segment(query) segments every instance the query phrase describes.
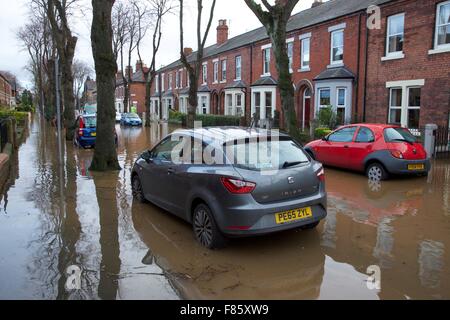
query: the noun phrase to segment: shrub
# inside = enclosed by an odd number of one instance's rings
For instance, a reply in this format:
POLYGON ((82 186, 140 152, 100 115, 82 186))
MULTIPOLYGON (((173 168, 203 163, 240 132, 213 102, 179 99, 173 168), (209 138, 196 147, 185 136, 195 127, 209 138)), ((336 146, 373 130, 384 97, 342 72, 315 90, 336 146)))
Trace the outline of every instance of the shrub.
POLYGON ((183 113, 173 110, 169 110, 169 122, 172 123, 180 124, 182 123, 185 116, 183 113))
POLYGON ((316 128, 314 133, 315 139, 321 139, 330 134, 333 131, 328 128, 318 127, 320 128, 316 128))
POLYGON ((15 110, 19 112, 35 112, 34 107, 30 105, 19 105, 17 106, 16 106, 15 110))
MULTIPOLYGON (((241 119, 239 116, 233 116, 211 115, 205 115, 201 114, 201 115, 197 114, 195 120, 196 121, 201 121, 203 127, 222 126, 239 126, 241 119)), ((176 124, 185 124, 186 122, 187 115, 176 111, 170 110, 169 113, 169 122, 176 124)))
POLYGON ((23 112, 11 110, 0 110, 0 118, 6 118, 10 117, 14 118, 18 121, 20 121, 24 120, 28 117, 29 113, 27 112, 23 112))
POLYGON ((319 126, 329 128, 334 128, 336 125, 336 114, 333 109, 332 106, 328 106, 324 108, 321 108, 318 114, 318 118, 319 126))

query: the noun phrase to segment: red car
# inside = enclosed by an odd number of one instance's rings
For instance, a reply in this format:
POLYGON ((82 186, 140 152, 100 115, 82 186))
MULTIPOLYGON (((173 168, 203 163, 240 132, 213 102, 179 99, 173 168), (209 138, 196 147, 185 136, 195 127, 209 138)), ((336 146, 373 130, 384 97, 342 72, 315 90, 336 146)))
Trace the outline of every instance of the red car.
POLYGON ((316 160, 328 166, 339 167, 366 173, 369 178, 373 180, 384 180, 388 178, 390 174, 404 174, 427 175, 431 167, 431 164, 423 147, 411 133, 408 129, 393 125, 373 124, 354 124, 341 127, 321 140, 317 140, 310 143, 305 146, 305 150, 316 160))

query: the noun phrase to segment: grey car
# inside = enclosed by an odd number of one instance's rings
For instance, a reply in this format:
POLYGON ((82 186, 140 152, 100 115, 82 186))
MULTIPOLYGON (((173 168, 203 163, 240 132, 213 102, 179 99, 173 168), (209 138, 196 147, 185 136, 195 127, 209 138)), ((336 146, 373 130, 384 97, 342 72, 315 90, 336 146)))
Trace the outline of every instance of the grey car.
POLYGON ((204 246, 211 249, 223 247, 228 237, 236 237, 261 235, 296 228, 308 229, 315 228, 326 215, 327 202, 324 171, 322 165, 314 160, 295 142, 288 135, 273 131, 235 127, 207 128, 176 131, 164 139, 151 150, 143 153, 136 162, 132 170, 132 188, 134 198, 142 202, 149 201, 192 224, 195 237, 204 246))

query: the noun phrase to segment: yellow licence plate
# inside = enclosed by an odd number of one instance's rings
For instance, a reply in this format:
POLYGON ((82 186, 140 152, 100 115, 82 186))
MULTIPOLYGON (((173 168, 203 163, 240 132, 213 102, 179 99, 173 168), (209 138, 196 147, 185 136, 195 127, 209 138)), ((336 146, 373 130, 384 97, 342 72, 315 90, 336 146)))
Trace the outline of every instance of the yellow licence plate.
POLYGON ((306 207, 308 208, 297 209, 284 212, 276 213, 275 215, 277 225, 278 224, 283 224, 300 220, 312 217, 312 211, 310 207, 306 207))
POLYGON ((425 169, 425 165, 423 164, 411 164, 409 165, 408 166, 408 170, 413 171, 419 170, 423 170, 425 169))
POLYGON ((92 137, 96 137, 96 133, 91 133, 91 135, 92 137))

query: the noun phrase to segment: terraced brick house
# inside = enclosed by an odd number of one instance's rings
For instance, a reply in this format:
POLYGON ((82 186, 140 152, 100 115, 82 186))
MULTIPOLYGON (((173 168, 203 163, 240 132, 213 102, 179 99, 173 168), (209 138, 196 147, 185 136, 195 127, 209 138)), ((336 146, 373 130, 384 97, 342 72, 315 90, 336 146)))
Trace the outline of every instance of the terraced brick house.
MULTIPOLYGON (((291 17, 287 29, 287 46, 295 92, 295 103, 299 126, 303 129, 308 128, 320 109, 331 105, 336 113, 339 124, 363 121, 398 123, 411 128, 418 127, 431 122, 448 125, 450 98, 450 0, 332 0, 323 3, 316 0, 312 7, 291 17), (372 28, 373 16, 367 10, 373 5, 380 7, 381 15, 372 28)), ((271 43, 263 27, 245 33, 229 39, 226 20, 220 20, 217 29, 217 42, 205 49, 199 82, 198 96, 199 100, 198 113, 229 115, 245 115, 248 122, 255 113, 262 119, 273 117, 275 110, 281 110, 280 96, 277 87, 277 75, 271 43)), ((157 80, 152 89, 152 110, 154 118, 167 120, 169 108, 186 112, 188 89, 187 74, 180 61, 176 61, 158 70, 157 80)), ((193 52, 187 58, 192 61, 197 53, 193 52)))

